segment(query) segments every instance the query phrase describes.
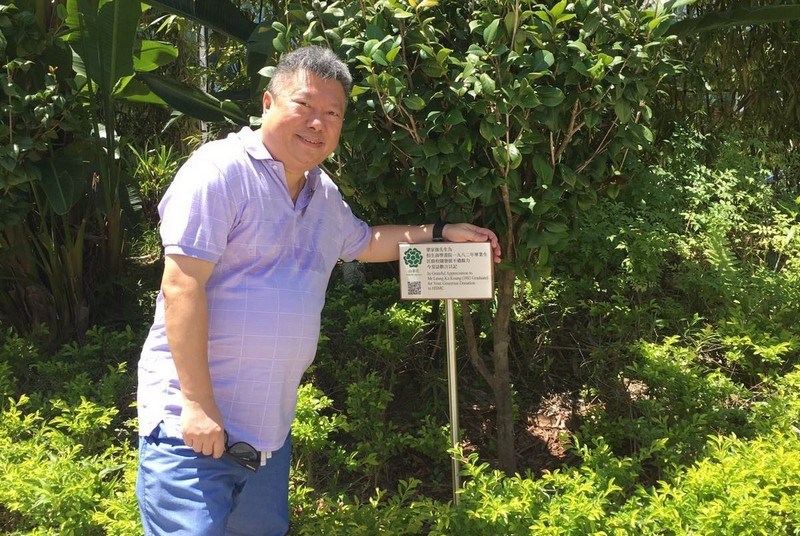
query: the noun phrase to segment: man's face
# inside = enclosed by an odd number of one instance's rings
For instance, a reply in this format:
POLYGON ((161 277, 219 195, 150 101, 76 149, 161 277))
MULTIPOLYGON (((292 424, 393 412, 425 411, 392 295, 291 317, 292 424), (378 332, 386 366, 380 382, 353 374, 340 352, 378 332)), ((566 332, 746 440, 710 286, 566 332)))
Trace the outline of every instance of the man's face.
POLYGON ((323 79, 307 71, 301 71, 281 83, 274 95, 266 91, 263 96, 262 141, 274 159, 283 163, 288 180, 296 180, 309 170, 323 162, 335 149, 339 140, 346 103, 344 89, 338 81, 323 79))

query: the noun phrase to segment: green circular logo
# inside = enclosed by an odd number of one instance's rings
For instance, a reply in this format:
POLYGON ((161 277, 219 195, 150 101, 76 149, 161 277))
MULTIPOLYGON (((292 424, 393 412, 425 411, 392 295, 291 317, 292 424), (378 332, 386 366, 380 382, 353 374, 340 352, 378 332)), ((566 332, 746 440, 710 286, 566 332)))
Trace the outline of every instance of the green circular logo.
POLYGON ((423 256, 419 249, 414 248, 410 248, 404 253, 403 258, 406 265, 410 267, 415 268, 421 265, 423 258, 423 256))

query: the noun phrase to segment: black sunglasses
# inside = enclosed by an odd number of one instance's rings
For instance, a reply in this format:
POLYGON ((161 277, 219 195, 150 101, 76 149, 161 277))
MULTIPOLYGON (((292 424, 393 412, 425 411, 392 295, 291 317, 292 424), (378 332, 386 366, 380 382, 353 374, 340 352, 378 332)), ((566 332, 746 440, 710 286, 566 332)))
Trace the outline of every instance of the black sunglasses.
POLYGON ((245 442, 240 441, 231 445, 227 444, 229 440, 227 431, 224 432, 225 450, 223 456, 250 470, 256 472, 260 464, 260 453, 251 445, 245 442))

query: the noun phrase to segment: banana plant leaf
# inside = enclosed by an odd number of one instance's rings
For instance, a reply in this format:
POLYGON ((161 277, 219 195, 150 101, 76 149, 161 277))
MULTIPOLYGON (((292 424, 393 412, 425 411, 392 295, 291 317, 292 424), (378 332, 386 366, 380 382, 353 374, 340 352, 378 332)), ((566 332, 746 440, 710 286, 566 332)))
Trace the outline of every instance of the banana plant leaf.
POLYGON ((91 175, 89 168, 90 164, 82 159, 72 155, 67 154, 63 151, 56 151, 51 158, 43 159, 36 163, 41 175, 41 185, 51 209, 57 214, 62 215, 67 214, 86 191, 86 177, 91 175))
POLYGON ((145 83, 151 90, 168 104, 179 111, 191 117, 205 121, 217 121, 228 120, 240 125, 249 125, 249 118, 237 105, 227 100, 221 101, 215 97, 199 89, 156 74, 140 72, 135 77, 145 83))
POLYGON ((133 65, 136 72, 149 72, 168 64, 175 60, 178 56, 178 51, 177 47, 169 43, 159 41, 147 40, 142 40, 138 45, 134 52, 133 65))
POLYGON ((256 24, 247 18, 237 6, 226 0, 144 0, 147 4, 189 19, 215 30, 243 43, 247 41, 250 35, 256 29, 256 24))
POLYGON ((157 95, 145 84, 134 76, 129 76, 121 79, 114 94, 115 98, 123 99, 127 101, 148 104, 154 104, 167 107, 167 103, 157 95))
POLYGON ((101 3, 98 10, 96 1, 88 0, 68 0, 66 23, 71 30, 66 39, 84 62, 75 65, 76 71, 95 81, 103 92, 110 94, 118 80, 134 73, 133 57, 135 37, 139 18, 141 14, 141 3, 137 0, 112 0, 101 3))

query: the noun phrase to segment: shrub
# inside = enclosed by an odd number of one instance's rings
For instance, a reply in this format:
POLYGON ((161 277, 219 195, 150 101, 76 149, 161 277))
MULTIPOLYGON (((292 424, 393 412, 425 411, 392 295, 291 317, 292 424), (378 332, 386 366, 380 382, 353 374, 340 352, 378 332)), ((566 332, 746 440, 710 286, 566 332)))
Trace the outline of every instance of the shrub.
POLYGON ((0 511, 9 513, 11 526, 3 525, 3 529, 41 534, 87 535, 98 534, 137 534, 138 524, 132 486, 136 451, 128 442, 133 433, 133 423, 126 415, 132 394, 133 379, 126 368, 126 361, 139 345, 131 329, 119 331, 95 328, 87 332, 85 344, 70 343, 51 353, 41 347, 36 336, 20 337, 11 331, 4 333, 0 345, 0 387, 4 394, 0 408, 0 469, 0 511))
POLYGON ((125 449, 115 445, 82 445, 79 440, 89 427, 104 428, 116 412, 115 408, 99 408, 90 402, 76 408, 56 404, 65 411, 49 421, 42 418, 37 410, 28 414, 28 398, 24 396, 12 402, 0 420, 0 472, 5 476, 0 483, 0 506, 19 515, 17 530, 44 529, 61 534, 88 535, 104 533, 92 517, 101 498, 111 496, 118 490, 120 473, 126 464, 119 462, 125 449), (77 430, 81 433, 74 438, 69 435, 77 430), (81 423, 74 427, 73 422, 81 423))

